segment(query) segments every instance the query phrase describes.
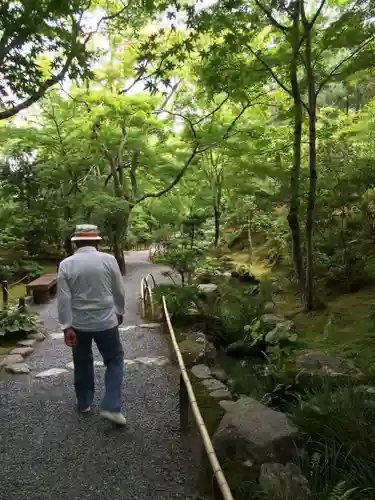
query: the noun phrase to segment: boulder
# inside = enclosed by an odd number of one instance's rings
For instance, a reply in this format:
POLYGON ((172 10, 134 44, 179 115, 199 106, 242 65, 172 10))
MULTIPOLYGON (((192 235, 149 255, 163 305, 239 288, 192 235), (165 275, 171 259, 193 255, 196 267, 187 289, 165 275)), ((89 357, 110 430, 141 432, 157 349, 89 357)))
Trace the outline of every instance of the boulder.
POLYGON ((199 332, 195 340, 196 342, 201 344, 205 344, 207 341, 205 334, 201 332, 199 332))
POLYGON ((198 342, 198 346, 199 344, 201 349, 199 353, 196 357, 193 364, 197 364, 204 363, 209 365, 213 365, 216 361, 217 353, 216 349, 212 343, 208 341, 206 341, 202 346, 202 343, 198 342))
POLYGON ((211 370, 211 376, 215 378, 224 383, 226 383, 228 379, 227 375, 223 369, 219 368, 216 368, 211 370))
POLYGON ((271 498, 275 500, 308 500, 312 499, 312 493, 308 481, 299 468, 294 463, 288 463, 285 465, 278 463, 266 463, 262 465, 259 480, 260 485, 266 494, 271 498))
POLYGON ((230 392, 226 389, 219 389, 217 390, 211 391, 209 395, 215 399, 219 399, 222 400, 226 399, 231 400, 232 398, 232 396, 230 392))
POLYGON ((9 354, 2 359, 0 363, 0 366, 9 366, 14 364, 21 363, 23 362, 23 358, 22 355, 18 354, 9 354))
POLYGON ((209 368, 205 365, 201 364, 200 365, 196 365, 192 367, 191 371, 195 377, 199 378, 200 379, 207 379, 211 378, 211 372, 209 368))
POLYGON ((10 353, 10 355, 17 355, 26 356, 32 353, 35 350, 31 347, 21 347, 13 349, 10 353))
POLYGON ((213 437, 213 443, 219 459, 230 459, 244 461, 248 460, 253 464, 251 471, 253 476, 252 480, 258 480, 261 464, 272 461, 284 462, 293 460, 296 454, 296 446, 299 436, 298 429, 290 422, 285 414, 272 410, 259 402, 247 396, 243 396, 230 407, 222 419, 220 424, 213 437))
POLYGON ((11 373, 16 374, 26 374, 30 373, 30 369, 28 365, 25 363, 15 363, 17 364, 13 364, 5 366, 5 370, 11 373))
POLYGON ((203 283, 197 286, 200 292, 204 293, 205 294, 211 294, 217 291, 218 287, 219 286, 213 283, 207 283, 203 284, 203 283))
POLYGON ((244 340, 239 340, 227 346, 226 353, 227 355, 233 358, 258 357, 262 355, 262 351, 265 351, 267 345, 262 341, 257 342, 253 346, 251 343, 244 340))
POLYGON ((219 405, 226 411, 230 411, 230 410, 236 402, 229 400, 221 400, 223 401, 219 401, 219 405))
POLYGON ((263 314, 260 318, 261 325, 265 328, 269 330, 271 330, 276 327, 277 324, 285 321, 285 317, 281 315, 272 314, 270 313, 265 313, 267 314, 263 314))
MULTIPOLYGON (((195 364, 197 364, 197 358, 201 356, 204 358, 204 346, 200 343, 198 343, 191 339, 188 338, 179 343, 179 347, 185 363, 186 367, 191 367, 195 364)), ((172 360, 176 361, 174 349, 171 352, 172 360)), ((201 360, 204 361, 204 359, 201 360)))
POLYGON ((323 376, 338 377, 343 376, 359 379, 365 376, 355 365, 352 361, 332 356, 326 353, 319 351, 306 351, 296 359, 296 364, 297 368, 311 374, 317 374, 323 376))
POLYGON ((226 386, 221 382, 218 380, 210 378, 211 379, 208 379, 202 380, 202 383, 210 392, 218 390, 227 390, 226 386))

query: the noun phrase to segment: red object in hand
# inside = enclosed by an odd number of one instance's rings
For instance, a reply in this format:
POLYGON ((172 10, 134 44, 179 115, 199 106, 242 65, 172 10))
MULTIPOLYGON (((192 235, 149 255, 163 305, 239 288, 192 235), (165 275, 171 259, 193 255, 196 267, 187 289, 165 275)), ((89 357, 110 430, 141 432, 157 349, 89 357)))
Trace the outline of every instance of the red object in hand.
POLYGON ((64 331, 64 339, 65 343, 68 347, 72 347, 76 345, 77 341, 76 334, 75 330, 71 327, 64 331))

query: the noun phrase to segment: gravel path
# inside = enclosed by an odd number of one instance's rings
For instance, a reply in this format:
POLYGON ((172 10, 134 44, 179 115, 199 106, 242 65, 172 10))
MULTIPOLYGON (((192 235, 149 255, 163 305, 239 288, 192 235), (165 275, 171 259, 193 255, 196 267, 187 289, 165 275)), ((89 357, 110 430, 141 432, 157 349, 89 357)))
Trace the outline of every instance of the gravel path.
MULTIPOLYGON (((126 329, 122 334, 126 363, 123 396, 124 408, 128 421, 127 429, 117 429, 99 418, 98 409, 103 381, 104 367, 96 367, 97 392, 94 411, 88 415, 79 415, 74 410, 74 395, 72 386, 71 353, 63 344, 56 318, 56 305, 54 301, 39 310, 49 336, 27 360, 32 371, 30 375, 12 376, 0 381, 0 455, 1 459, 0 498, 10 500, 131 500, 189 499, 196 491, 198 476, 198 447, 194 439, 181 437, 178 427, 178 370, 167 361, 168 351, 167 340, 158 330, 138 327, 126 329), (53 368, 67 370, 56 376, 37 378, 38 373, 53 368), (158 357, 155 362, 136 361, 135 358, 158 357)), ((147 252, 133 252, 127 255, 128 273, 125 279, 127 294, 127 311, 124 321, 125 327, 144 323, 138 315, 138 303, 140 279, 151 271, 160 283, 163 268, 148 263, 147 252)), ((101 358, 95 349, 96 360, 101 358)))

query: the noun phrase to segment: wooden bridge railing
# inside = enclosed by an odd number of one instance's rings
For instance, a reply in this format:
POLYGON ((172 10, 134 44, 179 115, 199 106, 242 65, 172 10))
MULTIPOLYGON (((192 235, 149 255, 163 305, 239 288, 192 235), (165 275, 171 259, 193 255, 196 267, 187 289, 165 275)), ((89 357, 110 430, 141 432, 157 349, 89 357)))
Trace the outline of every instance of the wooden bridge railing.
MULTIPOLYGON (((178 345, 164 295, 162 298, 163 310, 165 320, 177 359, 180 371, 179 409, 180 415, 180 429, 182 433, 188 433, 188 413, 190 405, 196 423, 204 446, 205 451, 214 475, 213 494, 214 500, 234 500, 230 489, 224 474, 217 458, 213 445, 202 416, 195 395, 183 358, 178 345)), ((154 306, 152 290, 148 280, 152 280, 153 287, 156 281, 151 273, 141 280, 141 300, 142 316, 144 317, 147 305, 149 305, 153 316, 154 311, 154 306)))

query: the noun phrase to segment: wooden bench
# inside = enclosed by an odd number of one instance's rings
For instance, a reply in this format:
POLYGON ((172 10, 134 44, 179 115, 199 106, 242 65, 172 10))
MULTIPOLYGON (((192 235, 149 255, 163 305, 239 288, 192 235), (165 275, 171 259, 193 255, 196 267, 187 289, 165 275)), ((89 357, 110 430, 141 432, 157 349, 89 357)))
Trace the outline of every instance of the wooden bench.
POLYGON ((56 293, 57 287, 57 274, 47 274, 43 275, 35 280, 26 285, 27 295, 32 295, 35 304, 39 304, 47 302, 56 293))

